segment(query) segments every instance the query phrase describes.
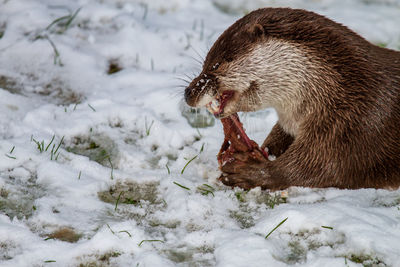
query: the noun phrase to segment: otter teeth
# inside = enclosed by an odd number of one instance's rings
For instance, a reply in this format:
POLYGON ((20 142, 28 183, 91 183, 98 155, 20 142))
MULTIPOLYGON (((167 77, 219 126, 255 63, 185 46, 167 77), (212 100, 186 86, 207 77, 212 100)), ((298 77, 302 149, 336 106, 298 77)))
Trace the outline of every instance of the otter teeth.
POLYGON ((207 104, 207 107, 210 112, 214 114, 219 112, 220 104, 220 102, 216 99, 214 99, 214 100, 207 104))

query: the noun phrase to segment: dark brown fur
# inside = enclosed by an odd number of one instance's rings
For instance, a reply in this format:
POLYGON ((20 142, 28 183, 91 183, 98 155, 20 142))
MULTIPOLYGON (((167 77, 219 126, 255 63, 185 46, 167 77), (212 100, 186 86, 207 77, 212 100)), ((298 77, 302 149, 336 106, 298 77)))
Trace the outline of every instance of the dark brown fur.
MULTIPOLYGON (((195 86, 204 74, 213 77, 223 74, 225 68, 215 69, 215 63, 229 62, 238 57, 245 55, 260 38, 273 38, 290 41, 307 51, 311 63, 318 64, 320 80, 310 82, 310 86, 303 84, 308 96, 301 105, 302 122, 299 127, 296 137, 286 132, 278 122, 262 145, 269 149, 270 153, 278 156, 275 161, 248 162, 244 161, 229 163, 221 167, 224 174, 221 180, 228 185, 241 187, 247 189, 260 186, 264 189, 280 189, 292 186, 354 188, 399 188, 400 181, 400 53, 373 45, 349 29, 320 15, 308 11, 282 8, 266 8, 254 11, 237 21, 221 35, 209 52, 204 63, 202 74, 192 82, 185 92, 185 98, 189 105, 194 105, 203 92, 195 86)), ((213 91, 218 91, 218 79, 215 78, 213 91)))

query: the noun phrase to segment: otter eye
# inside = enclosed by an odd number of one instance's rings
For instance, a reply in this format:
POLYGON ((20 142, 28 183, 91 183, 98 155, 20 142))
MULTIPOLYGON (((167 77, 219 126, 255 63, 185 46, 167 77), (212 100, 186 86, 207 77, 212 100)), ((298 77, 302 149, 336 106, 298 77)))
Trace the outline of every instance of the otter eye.
POLYGON ((212 70, 217 70, 220 65, 219 63, 215 63, 212 67, 212 70))

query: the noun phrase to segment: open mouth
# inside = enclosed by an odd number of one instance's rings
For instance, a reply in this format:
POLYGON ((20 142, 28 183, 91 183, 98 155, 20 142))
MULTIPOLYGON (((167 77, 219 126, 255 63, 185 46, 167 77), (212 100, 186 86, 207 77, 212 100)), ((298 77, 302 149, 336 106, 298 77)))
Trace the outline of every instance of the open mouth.
POLYGON ((207 108, 213 115, 218 117, 219 115, 223 113, 225 107, 229 100, 230 99, 233 97, 234 93, 234 91, 230 90, 226 90, 228 91, 224 91, 221 95, 219 95, 212 101, 206 105, 207 108))

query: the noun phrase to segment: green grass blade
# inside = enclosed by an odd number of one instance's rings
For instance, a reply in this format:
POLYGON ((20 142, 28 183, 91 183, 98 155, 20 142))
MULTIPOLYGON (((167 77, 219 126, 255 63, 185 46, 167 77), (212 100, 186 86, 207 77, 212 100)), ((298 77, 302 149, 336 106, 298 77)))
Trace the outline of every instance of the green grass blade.
POLYGON ((187 166, 194 160, 199 156, 197 155, 195 156, 187 162, 183 169, 182 168, 181 174, 183 174, 187 166))
POLYGON ((107 225, 106 223, 106 225, 109 229, 114 236, 115 234, 115 233, 111 228, 108 223, 107 225))
POLYGON ((205 144, 206 143, 203 143, 200 150, 199 154, 203 152, 205 144))
POLYGON ((67 16, 63 16, 56 19, 49 24, 45 29, 48 30, 54 25, 57 24, 62 21, 65 20, 69 19, 72 16, 70 15, 65 15, 67 16))
POLYGON ((161 240, 157 240, 153 239, 155 240, 143 240, 138 244, 139 248, 144 242, 160 242, 165 243, 165 241, 161 240))
POLYGON ((146 136, 149 136, 150 134, 151 129, 154 123, 154 121, 153 119, 149 126, 147 123, 147 118, 145 118, 145 126, 146 136))
POLYGON ((190 190, 191 189, 178 183, 174 181, 173 183, 178 186, 186 190, 190 190))
POLYGON ((119 194, 116 202, 114 211, 118 210, 117 209, 118 204, 120 200, 120 198, 123 193, 123 192, 123 191, 119 193, 121 194, 119 194))
POLYGON ((64 136, 63 136, 58 145, 55 151, 54 150, 54 155, 58 153, 57 152, 59 149, 64 139, 64 136))
POLYGON ((265 240, 266 239, 279 227, 288 219, 288 217, 283 220, 273 229, 265 236, 265 240))
POLYGON ((132 236, 127 230, 122 230, 118 232, 120 233, 124 232, 124 233, 128 234, 129 237, 133 237, 132 236))
POLYGON ((88 103, 88 105, 95 113, 96 111, 96 109, 88 103))
POLYGON ((111 170, 110 177, 112 181, 114 177, 113 174, 114 168, 112 163, 111 160, 110 156, 108 156, 108 160, 111 167, 111 170))
POLYGON ((47 151, 50 146, 54 140, 55 136, 54 134, 50 142, 46 147, 45 151, 47 151))
POLYGON ((79 12, 80 12, 81 8, 81 7, 77 9, 69 18, 64 27, 64 31, 66 31, 70 26, 72 22, 76 17, 79 12))
POLYGON ((207 184, 203 184, 203 186, 207 187, 211 190, 215 191, 215 189, 211 186, 207 184))

